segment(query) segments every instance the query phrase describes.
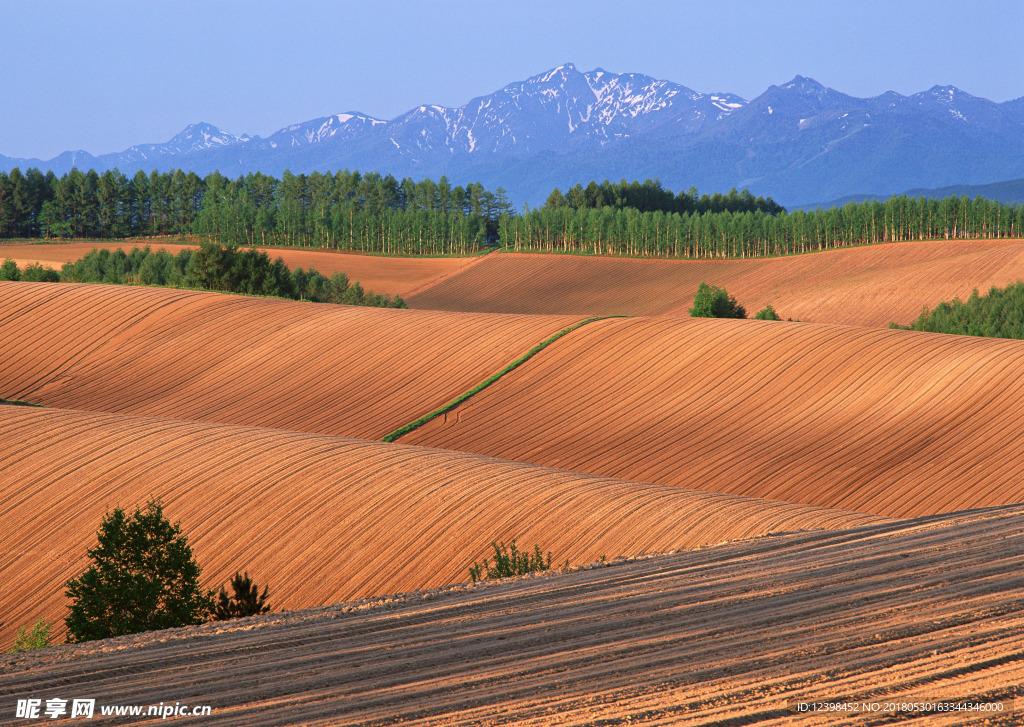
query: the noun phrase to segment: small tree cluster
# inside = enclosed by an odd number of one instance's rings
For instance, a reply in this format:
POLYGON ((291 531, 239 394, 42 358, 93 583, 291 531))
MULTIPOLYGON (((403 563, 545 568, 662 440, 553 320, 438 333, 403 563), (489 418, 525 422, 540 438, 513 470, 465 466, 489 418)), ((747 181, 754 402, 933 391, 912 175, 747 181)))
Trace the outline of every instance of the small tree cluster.
MULTIPOLYGON (((469 569, 472 581, 498 579, 518 575, 549 570, 552 562, 551 552, 547 553, 546 558, 541 552, 539 546, 535 545, 533 553, 522 552, 518 549, 514 538, 508 549, 503 542, 491 542, 494 550, 494 562, 492 566, 486 557, 482 564, 474 563, 469 569)), ((568 566, 567 560, 564 567, 568 566)))
POLYGON ((59 273, 38 263, 30 263, 21 271, 13 259, 7 258, 0 267, 0 281, 48 282, 57 282, 60 278, 59 273))
POLYGON ((755 315, 753 319, 760 320, 779 321, 781 320, 773 307, 769 304, 755 315))
POLYGON ((738 303, 734 297, 728 295, 724 288, 719 288, 702 281, 695 297, 693 306, 689 311, 690 317, 713 318, 732 318, 739 319, 746 318, 746 309, 738 303))
POLYGON ((99 544, 87 552, 92 564, 80 577, 68 581, 66 593, 72 602, 66 621, 70 641, 84 641, 205 622, 213 607, 212 594, 199 586, 200 569, 179 526, 166 520, 160 503, 151 500, 144 512, 138 508, 130 516, 118 507, 103 520, 98 536, 99 544))

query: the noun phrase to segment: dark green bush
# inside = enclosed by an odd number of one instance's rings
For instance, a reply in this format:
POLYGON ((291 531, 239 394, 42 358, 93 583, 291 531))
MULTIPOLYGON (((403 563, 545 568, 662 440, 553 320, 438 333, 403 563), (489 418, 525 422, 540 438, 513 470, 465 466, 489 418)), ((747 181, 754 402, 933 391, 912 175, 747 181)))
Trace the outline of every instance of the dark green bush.
POLYGON ((23 271, 19 269, 13 259, 7 258, 0 267, 0 281, 52 282, 57 282, 60 278, 59 273, 38 263, 29 263, 23 271))
POLYGON ((266 604, 267 598, 267 587, 260 595, 258 587, 249 577, 247 571, 244 576, 237 572, 229 582, 233 592, 231 596, 228 595, 226 588, 222 587, 219 593, 217 604, 214 611, 214 620, 226 620, 262 614, 271 611, 270 606, 266 604))
POLYGON ((13 259, 7 258, 1 266, 0 264, 0 281, 21 281, 21 276, 20 271, 13 259))
POLYGON ((757 313, 754 317, 757 320, 762 320, 779 321, 781 320, 772 306, 770 304, 757 313))

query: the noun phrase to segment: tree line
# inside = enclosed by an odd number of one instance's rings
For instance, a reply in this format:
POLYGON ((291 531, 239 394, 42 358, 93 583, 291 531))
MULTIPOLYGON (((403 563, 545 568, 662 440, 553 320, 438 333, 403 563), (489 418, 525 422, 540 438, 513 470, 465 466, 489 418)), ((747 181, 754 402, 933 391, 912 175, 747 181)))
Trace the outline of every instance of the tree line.
POLYGON ((0 280, 85 283, 130 284, 198 289, 341 304, 406 309, 406 303, 397 295, 392 297, 365 291, 358 282, 350 283, 346 275, 340 271, 329 278, 312 268, 290 270, 279 257, 272 262, 266 253, 255 249, 243 250, 206 241, 195 250, 186 249, 174 255, 164 250, 152 251, 149 247, 133 248, 129 254, 119 248, 112 252, 106 249, 94 250, 75 262, 65 264, 59 273, 35 264, 20 270, 12 259, 7 259, 0 267, 0 280))
POLYGON ((491 192, 478 183, 452 187, 447 178, 399 181, 391 175, 344 170, 336 173, 283 174, 280 179, 255 172, 231 180, 217 172, 201 177, 188 171, 137 173, 130 179, 115 169, 101 173, 73 169, 61 177, 32 168, 23 174, 16 168, 9 173, 0 173, 0 238, 116 238, 173 235, 202 237, 226 244, 312 246, 396 254, 468 254, 495 242, 499 218, 512 212, 503 188, 491 192))
POLYGON ((556 188, 542 207, 515 213, 501 188, 492 193, 476 183, 452 187, 446 178, 416 181, 360 172, 283 174, 280 179, 254 172, 232 180, 216 172, 201 178, 192 172, 138 173, 130 179, 115 170, 100 173, 73 170, 61 177, 30 168, 24 175, 17 169, 0 174, 0 237, 95 238, 182 235, 234 245, 318 246, 335 249, 409 255, 468 254, 496 244, 517 251, 691 258, 741 258, 783 255, 859 245, 910 240, 1018 237, 1024 235, 1024 207, 980 198, 954 197, 934 199, 899 196, 823 210, 787 212, 770 198, 755 197, 747 190, 698 197, 695 188, 675 195, 655 181, 577 184, 564 195, 556 188))
POLYGON ((503 216, 499 221, 499 238, 509 250, 593 254, 690 258, 747 258, 783 255, 877 243, 937 239, 978 238, 1011 238, 1024 236, 1024 206, 979 198, 955 197, 940 199, 912 198, 902 195, 879 201, 852 202, 842 207, 771 214, 763 211, 683 213, 656 211, 642 212, 636 208, 547 206, 516 216, 503 216))

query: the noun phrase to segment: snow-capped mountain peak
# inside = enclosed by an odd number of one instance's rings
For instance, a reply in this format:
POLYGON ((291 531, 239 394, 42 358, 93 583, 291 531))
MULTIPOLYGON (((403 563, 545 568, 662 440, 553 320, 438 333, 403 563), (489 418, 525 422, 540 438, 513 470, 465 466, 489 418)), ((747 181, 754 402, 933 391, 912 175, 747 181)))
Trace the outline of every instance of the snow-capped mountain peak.
POLYGON ((203 149, 229 146, 235 144, 247 142, 252 138, 247 135, 237 136, 226 132, 211 124, 204 122, 189 125, 162 146, 171 148, 177 153, 186 153, 203 149))
POLYGON ((267 138, 263 143, 271 148, 290 147, 298 147, 320 143, 330 140, 340 141, 353 139, 361 136, 373 128, 386 122, 358 112, 351 111, 291 125, 279 130, 267 138))
POLYGON ((243 174, 254 170, 277 175, 287 169, 296 174, 349 168, 417 178, 447 175, 455 184, 476 181, 505 187, 513 199, 537 203, 555 187, 593 179, 658 177, 668 188, 685 189, 692 185, 713 191, 744 186, 782 201, 817 200, 868 190, 879 192, 1024 177, 1024 98, 999 104, 944 85, 907 97, 891 91, 868 99, 849 96, 801 75, 769 89, 751 101, 723 92, 699 92, 673 82, 638 73, 615 73, 599 67, 587 72, 567 62, 455 107, 424 103, 387 122, 352 110, 286 126, 266 138, 232 135, 208 123, 191 124, 166 143, 134 146, 124 152, 99 156, 67 152, 49 161, 0 158, 0 169, 37 167, 63 173, 71 168, 118 169, 124 173, 181 168, 201 173, 243 174))

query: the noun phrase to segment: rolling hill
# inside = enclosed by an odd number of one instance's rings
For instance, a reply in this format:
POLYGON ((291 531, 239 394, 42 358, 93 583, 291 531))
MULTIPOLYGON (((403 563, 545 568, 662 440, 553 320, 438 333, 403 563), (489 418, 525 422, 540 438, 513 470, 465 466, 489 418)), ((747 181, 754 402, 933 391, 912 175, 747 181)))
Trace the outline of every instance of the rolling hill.
MULTIPOLYGON (((770 303, 785 318, 811 322, 880 327, 912 321, 924 307, 957 297, 965 300, 974 288, 985 291, 1024 279, 1024 240, 963 240, 889 243, 786 257, 749 260, 678 260, 615 258, 561 255, 498 253, 468 258, 407 258, 351 254, 305 249, 266 248, 271 257, 281 256, 290 268, 313 266, 327 275, 342 271, 371 291, 402 295, 411 308, 471 312, 587 316, 600 315, 657 315, 686 316, 700 281, 724 287, 746 307, 750 315, 770 303)), ((0 258, 12 257, 22 265, 34 261, 56 269, 96 248, 115 249, 147 244, 143 241, 81 242, 66 244, 0 244, 0 258)), ((183 246, 154 239, 151 244, 174 253, 183 246)))
MULTIPOLYGON (((405 296, 432 285, 476 263, 481 258, 410 258, 362 255, 295 248, 256 248, 265 252, 273 259, 280 257, 290 269, 313 267, 329 277, 337 272, 344 272, 351 282, 358 282, 367 290, 377 293, 405 296)), ((163 249, 173 254, 192 246, 150 238, 112 242, 104 241, 90 241, 50 244, 28 243, 0 243, 0 262, 9 257, 22 267, 33 262, 58 270, 66 263, 76 261, 94 249, 115 250, 119 248, 129 252, 132 248, 149 246, 155 250, 163 249)))
POLYGON ((745 305, 750 315, 771 303, 782 317, 811 322, 884 327, 891 321, 905 323, 914 319, 923 307, 956 297, 966 299, 974 288, 1002 287, 1024 278, 1024 241, 980 241, 905 242, 828 251, 789 257, 751 260, 661 260, 525 254, 491 254, 473 266, 407 297, 410 307, 462 311, 591 315, 661 315, 686 316, 700 281, 723 287, 745 305))
POLYGON ((59 407, 193 419, 376 439, 448 402, 544 339, 577 321, 576 317, 511 316, 390 309, 394 315, 378 315, 381 310, 167 289, 118 286, 0 282, 0 397, 59 407))
POLYGON ((169 518, 180 523, 204 569, 203 586, 218 588, 238 570, 245 570, 269 590, 274 609, 292 609, 468 581, 468 566, 489 554, 491 541, 517 539, 522 547, 540 545, 559 561, 590 562, 599 558, 698 546, 783 531, 844 527, 880 521, 867 515, 595 477, 467 454, 286 431, 28 407, 0 406, 0 583, 0 650, 9 647, 16 628, 42 617, 61 626, 65 611, 64 583, 85 569, 103 514, 119 506, 129 511, 159 497, 169 518))
POLYGON ((1024 453, 1016 445, 1017 432, 1023 428, 1024 342, 805 323, 700 319, 638 318, 600 320, 576 330, 452 411, 399 438, 400 442, 473 452, 596 474, 867 512, 893 517, 908 517, 1024 501, 1024 453))

